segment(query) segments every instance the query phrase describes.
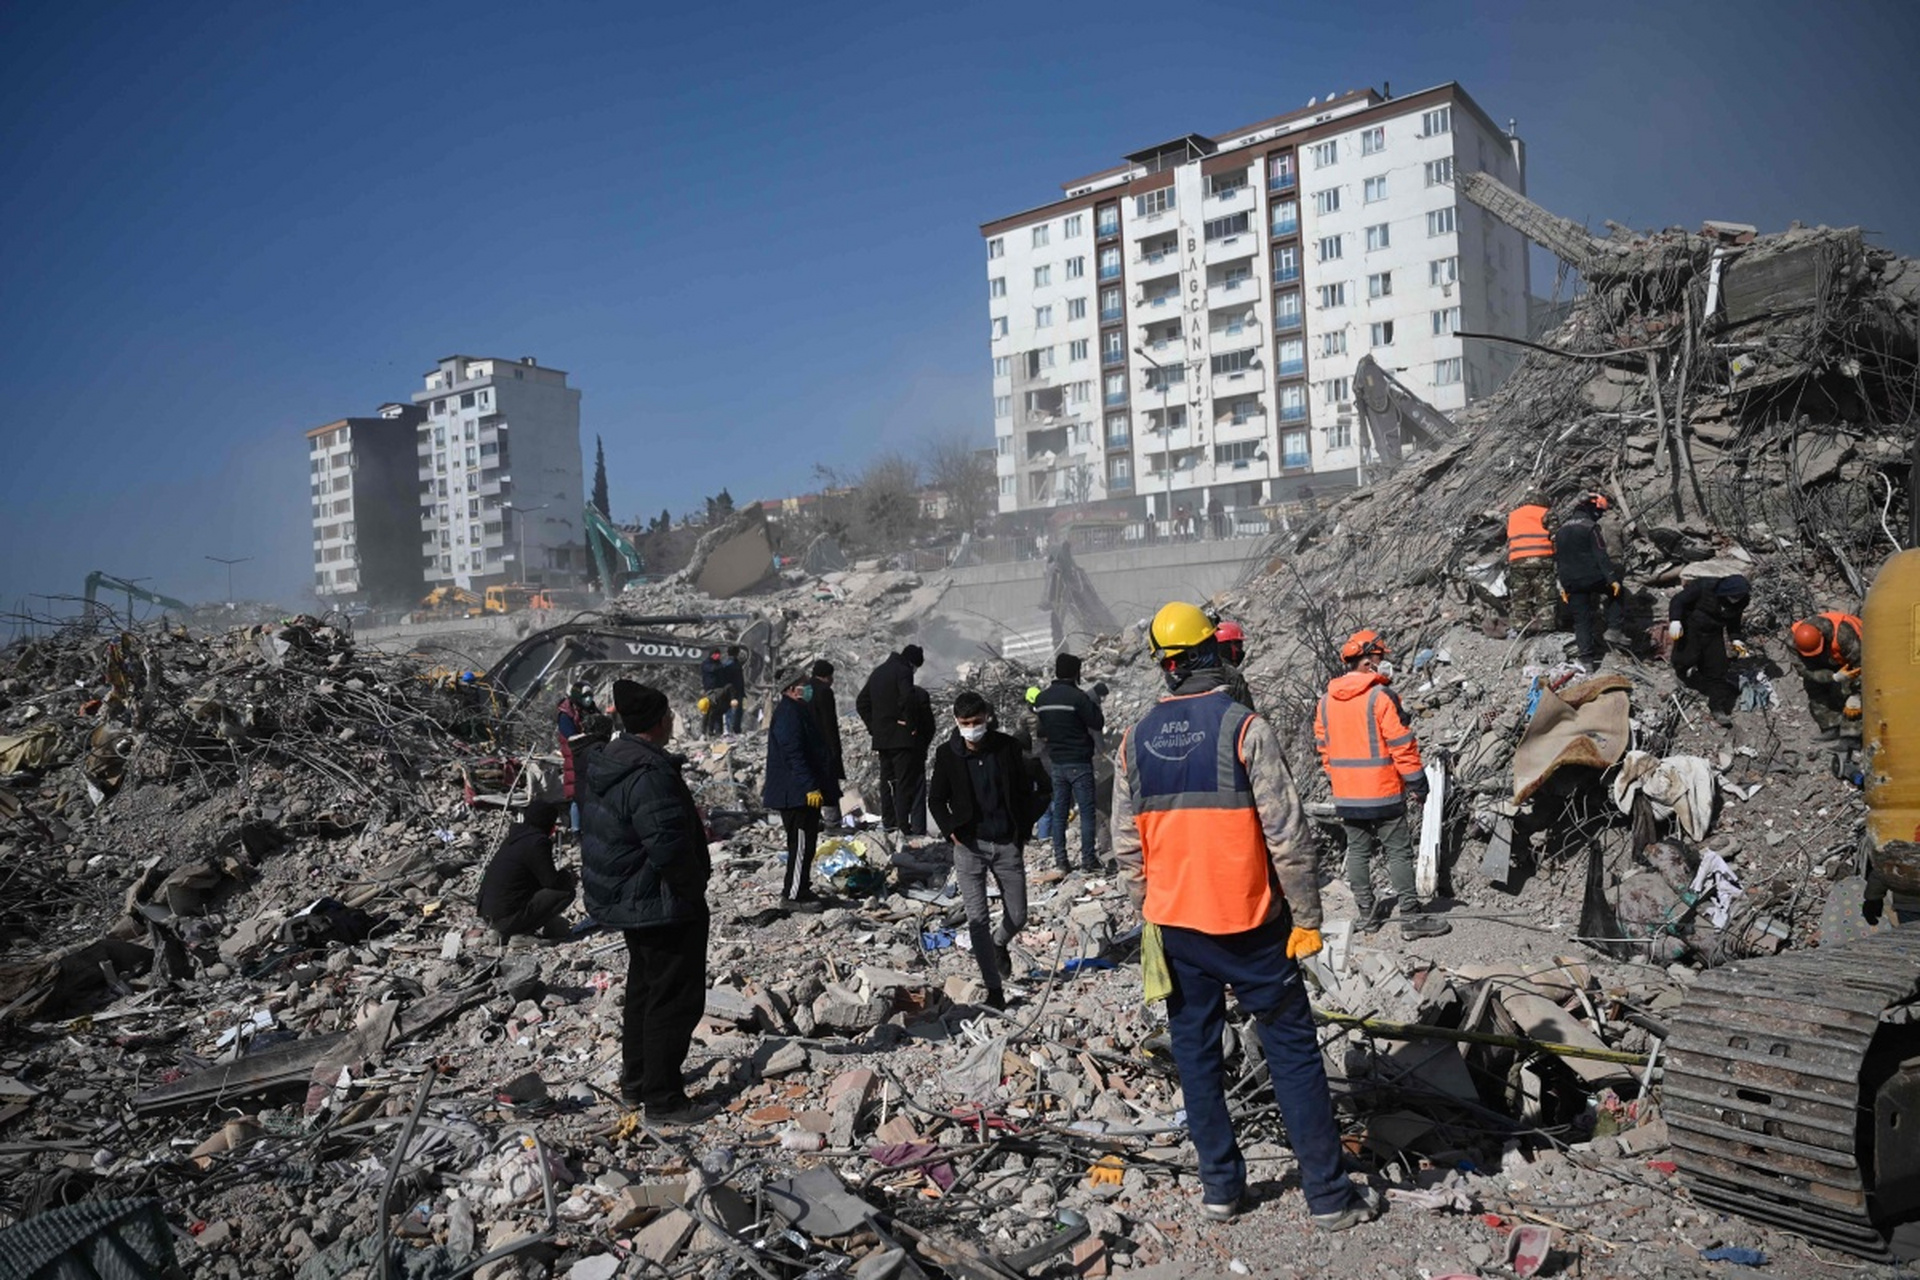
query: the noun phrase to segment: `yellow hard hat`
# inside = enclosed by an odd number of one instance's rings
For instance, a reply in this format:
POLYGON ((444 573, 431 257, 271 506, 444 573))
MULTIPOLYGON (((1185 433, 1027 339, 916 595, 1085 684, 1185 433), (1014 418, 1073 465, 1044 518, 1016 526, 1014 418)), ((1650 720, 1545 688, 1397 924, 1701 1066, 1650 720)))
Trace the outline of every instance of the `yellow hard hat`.
POLYGON ((1156 661, 1167 661, 1213 638, 1216 624, 1198 607, 1187 602, 1172 602, 1162 607, 1152 621, 1149 633, 1150 648, 1156 661))
POLYGON ((711 700, 707 697, 703 696, 698 701, 696 705, 699 712, 706 715, 711 709, 711 700))
POLYGON ((1029 704, 1035 703, 1042 690, 1037 686, 1029 686, 1025 692, 1025 701, 1029 704))

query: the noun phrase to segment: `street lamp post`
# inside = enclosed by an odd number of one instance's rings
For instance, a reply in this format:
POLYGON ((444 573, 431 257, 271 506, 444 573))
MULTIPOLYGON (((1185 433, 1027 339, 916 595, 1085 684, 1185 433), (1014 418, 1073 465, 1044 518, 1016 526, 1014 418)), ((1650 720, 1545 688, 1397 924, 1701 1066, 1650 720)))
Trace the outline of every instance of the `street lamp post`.
POLYGON ((1163 435, 1163 467, 1166 478, 1165 489, 1165 515, 1168 521, 1170 541, 1173 534, 1172 514, 1173 466, 1171 454, 1171 426, 1167 404, 1169 387, 1164 368, 1141 348, 1137 346, 1133 351, 1149 364, 1160 377, 1162 420, 1160 429, 1163 435))
POLYGON ((542 504, 532 507, 520 507, 510 502, 503 504, 503 509, 515 512, 517 543, 516 567, 521 585, 530 585, 524 558, 525 524, 523 517, 537 511, 548 509, 549 504, 542 504))
POLYGON ((235 564, 249 561, 252 557, 229 558, 207 555, 203 557, 211 561, 224 564, 227 570, 227 606, 231 609, 233 605, 232 569, 235 564))

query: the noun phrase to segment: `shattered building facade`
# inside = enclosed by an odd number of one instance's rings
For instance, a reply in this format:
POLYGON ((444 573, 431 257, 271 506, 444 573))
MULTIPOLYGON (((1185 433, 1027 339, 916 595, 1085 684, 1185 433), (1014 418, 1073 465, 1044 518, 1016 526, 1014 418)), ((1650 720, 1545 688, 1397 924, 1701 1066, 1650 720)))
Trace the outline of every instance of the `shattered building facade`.
POLYGON ((417 485, 416 431, 426 414, 416 406, 391 403, 381 406, 377 416, 342 419, 308 431, 314 553, 314 591, 322 600, 380 605, 406 603, 420 596, 422 580, 418 528, 415 516, 417 485))

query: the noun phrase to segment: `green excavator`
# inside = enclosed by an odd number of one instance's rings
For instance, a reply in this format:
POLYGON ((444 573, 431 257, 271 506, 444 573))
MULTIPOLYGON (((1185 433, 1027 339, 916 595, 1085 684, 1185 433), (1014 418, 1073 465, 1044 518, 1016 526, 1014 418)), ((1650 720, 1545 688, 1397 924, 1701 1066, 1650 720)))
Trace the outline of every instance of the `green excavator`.
POLYGON ((155 605, 165 610, 183 614, 191 612, 192 606, 174 598, 143 589, 133 582, 94 570, 85 579, 84 598, 90 611, 99 606, 96 598, 100 588, 104 587, 112 592, 126 595, 128 602, 128 613, 131 620, 132 604, 136 600, 155 605))
POLYGON ((584 510, 588 544, 592 552, 601 589, 609 599, 619 596, 622 586, 645 575, 645 564, 637 549, 598 508, 589 503, 584 510), (613 570, 609 552, 618 556, 622 565, 621 574, 617 578, 613 570))

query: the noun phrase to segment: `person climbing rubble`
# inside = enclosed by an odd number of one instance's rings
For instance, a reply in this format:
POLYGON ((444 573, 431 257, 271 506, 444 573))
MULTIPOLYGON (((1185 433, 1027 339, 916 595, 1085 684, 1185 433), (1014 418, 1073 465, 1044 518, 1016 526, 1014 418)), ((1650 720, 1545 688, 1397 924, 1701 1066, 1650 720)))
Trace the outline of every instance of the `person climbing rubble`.
POLYGON ((1810 712, 1824 739, 1859 735, 1862 626, 1859 616, 1830 610, 1792 623, 1790 631, 1796 664, 1806 692, 1810 712))
MULTIPOLYGON (((833 686, 835 667, 829 659, 821 658, 812 663, 810 684, 813 692, 807 701, 807 707, 820 731, 828 756, 828 770, 838 792, 846 781, 843 743, 833 686)), ((836 825, 839 820, 838 804, 830 803, 822 808, 823 825, 836 825)))
POLYGON ((1553 518, 1544 496, 1534 491, 1508 515, 1507 526, 1509 621, 1517 634, 1526 635, 1553 630, 1556 608, 1553 518))
POLYGON ((623 931, 629 956, 623 1012, 621 1098, 629 1105, 643 1108, 648 1123, 692 1123, 712 1113, 686 1094, 683 1073, 692 1035, 704 1012, 710 915, 705 893, 712 869, 703 820, 682 774, 685 758, 665 750, 674 730, 674 716, 664 692, 644 684, 624 679, 613 684, 614 705, 623 732, 588 758, 582 839, 582 881, 588 912, 599 925, 623 931))
POLYGON ((782 905, 800 911, 819 911, 821 902, 811 889, 811 873, 822 823, 822 809, 838 801, 839 786, 832 776, 832 758, 807 705, 815 694, 809 672, 798 668, 784 680, 769 723, 762 800, 766 807, 779 812, 786 839, 787 863, 781 896, 782 905))
POLYGON ((1244 630, 1239 623, 1229 620, 1222 620, 1217 624, 1215 638, 1219 644, 1229 697, 1252 712, 1257 710, 1249 685, 1241 669, 1246 655, 1244 630))
POLYGON ((1401 934, 1410 940, 1449 933, 1450 925, 1432 915, 1432 905, 1417 898, 1413 841, 1407 823, 1408 801, 1424 803, 1429 789, 1417 740, 1409 719, 1380 664, 1391 652, 1375 631, 1354 632, 1340 650, 1347 671, 1330 681, 1315 710, 1314 739, 1346 840, 1345 870, 1358 913, 1356 932, 1369 935, 1383 926, 1397 904, 1402 916, 1401 934), (1376 846, 1384 856, 1395 897, 1379 900, 1374 891, 1371 864, 1376 846))
POLYGON ((1578 504, 1573 515, 1552 536, 1552 557, 1563 601, 1568 604, 1572 613, 1578 658, 1592 668, 1605 658, 1608 645, 1627 645, 1619 600, 1623 582, 1598 526, 1611 505, 1605 494, 1591 493, 1578 504))
POLYGON ((1066 830, 1071 809, 1077 808, 1080 820, 1082 869, 1092 872, 1100 869, 1094 773, 1094 760, 1106 723, 1102 706, 1078 686, 1084 662, 1078 655, 1062 652, 1055 657, 1055 680, 1032 701, 1037 737, 1047 744, 1051 785, 1050 833, 1055 865, 1062 873, 1071 870, 1066 830))
POLYGON ((1731 673, 1730 657, 1746 658, 1749 654, 1743 638, 1743 613, 1751 595, 1750 582, 1744 575, 1737 574, 1711 579, 1697 579, 1678 592, 1669 603, 1668 639, 1673 642, 1672 663, 1679 680, 1705 696, 1716 723, 1729 727, 1739 688, 1731 673))
POLYGON ((1246 1163, 1235 1137, 1226 1100, 1222 1046, 1229 986, 1242 1010, 1252 1014, 1312 1220, 1321 1229, 1340 1232, 1379 1214, 1379 1193, 1354 1185, 1344 1173, 1340 1137, 1299 962, 1323 949, 1316 859, 1277 734, 1266 720, 1228 698, 1214 624, 1197 606, 1174 601, 1156 613, 1147 633, 1153 656, 1169 689, 1121 739, 1114 799, 1114 851, 1134 906, 1159 936, 1172 983, 1167 1003, 1169 1033, 1200 1171, 1203 1213, 1214 1220, 1230 1220, 1248 1208, 1246 1163))
POLYGON ((559 940, 569 936, 570 925, 564 914, 575 898, 576 880, 574 873, 556 868, 553 853, 553 829, 560 813, 558 807, 549 800, 535 798, 522 809, 519 821, 513 824, 484 872, 477 895, 477 912, 503 941, 523 935, 559 940))
POLYGON ((1006 1009, 1004 979, 1012 965, 1007 945, 1027 922, 1027 890, 1023 851, 1046 796, 1035 784, 1023 750, 1013 737, 991 727, 993 708, 979 692, 968 690, 959 693, 953 705, 954 731, 936 753, 928 793, 928 814, 952 848, 954 869, 966 915, 971 944, 991 1009, 1006 1009), (1002 920, 992 926, 986 880, 990 875, 1001 891, 1002 920))
POLYGON ((909 644, 876 665, 856 697, 855 709, 871 735, 873 748, 878 758, 880 814, 885 832, 904 833, 909 825, 913 789, 913 743, 908 718, 910 690, 917 670, 926 662, 924 652, 918 644, 909 644))

